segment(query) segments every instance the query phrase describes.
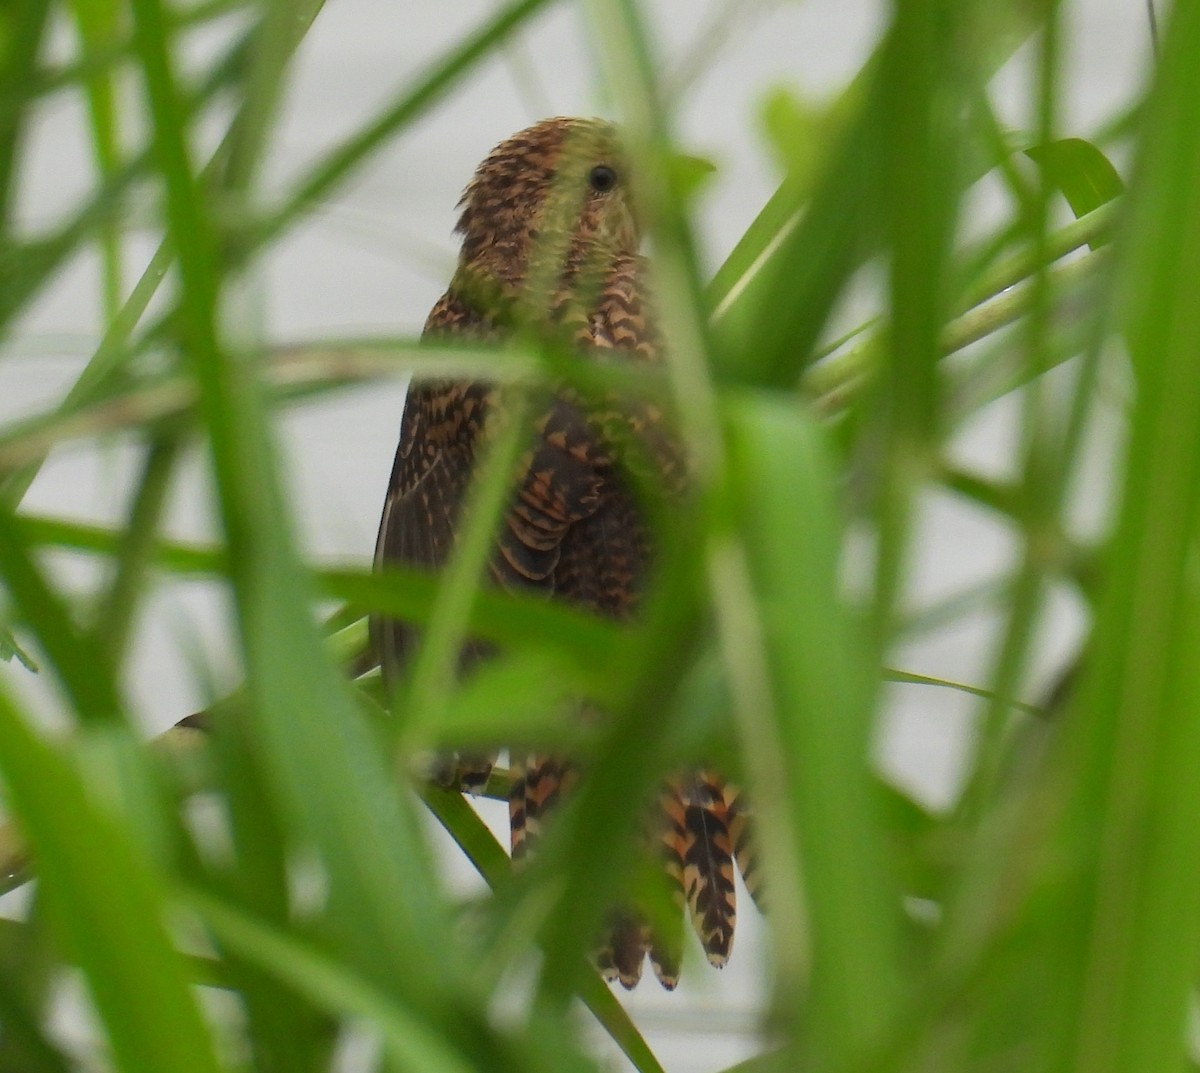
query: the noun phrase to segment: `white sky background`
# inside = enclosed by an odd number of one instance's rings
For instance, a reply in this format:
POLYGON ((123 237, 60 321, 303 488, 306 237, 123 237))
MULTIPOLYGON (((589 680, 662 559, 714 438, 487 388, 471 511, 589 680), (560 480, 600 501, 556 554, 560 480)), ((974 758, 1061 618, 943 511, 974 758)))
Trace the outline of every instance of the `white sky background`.
MULTIPOLYGON (((490 62, 283 241, 260 281, 266 336, 276 342, 417 332, 453 270, 455 202, 477 163, 498 140, 548 114, 609 114, 579 6, 559 3, 511 48, 506 62, 490 62)), ((717 266, 773 190, 776 179, 756 115, 765 91, 779 84, 819 97, 832 95, 858 70, 877 33, 883 5, 849 0, 799 2, 646 0, 669 78, 704 58, 681 96, 676 130, 684 149, 708 157, 719 166, 696 219, 706 265, 717 266), (730 7, 741 10, 733 30, 719 21, 730 7)), ((393 0, 330 0, 301 49, 266 180, 282 184, 365 119, 460 36, 498 8, 498 0, 398 3, 393 0)), ((364 564, 369 559, 403 406, 403 382, 351 391, 286 416, 282 438, 305 546, 319 556, 364 564)), ((640 1023, 670 1070, 714 1071, 756 1051, 755 1012, 765 987, 759 923, 747 904, 730 968, 718 976, 693 959, 678 993, 667 997, 649 980, 632 997, 640 1023)), ((147 732, 158 732, 237 681, 221 600, 198 584, 157 593, 139 631, 129 687, 147 732)), ((67 387, 96 342, 99 299, 93 263, 75 263, 39 304, 0 364, 0 417, 45 405, 67 387)), ((1066 39, 1071 91, 1062 131, 1085 137, 1137 83, 1149 50, 1144 0, 1074 0, 1066 39)), ((893 776, 935 804, 948 800, 970 724, 971 703, 957 693, 900 687, 881 733, 881 762, 893 776)), ((1014 550, 1004 532, 955 502, 931 496, 920 516, 913 602, 928 601, 998 572, 1014 550)), ((73 450, 53 456, 25 501, 32 512, 103 521, 121 516, 131 476, 131 453, 112 445, 104 450, 73 450)), ((30 224, 48 224, 91 184, 79 104, 60 95, 44 109, 22 204, 30 224)), ((981 678, 991 622, 982 615, 966 627, 903 651, 902 667, 970 682, 981 678)), ((194 452, 174 495, 169 532, 192 539, 212 535, 200 460, 194 452)), ((1005 471, 1011 406, 992 405, 958 445, 978 469, 1005 471)), ((1070 652, 1074 619, 1069 601, 1060 600, 1049 614, 1037 669, 1043 678, 1070 652)), ((1026 127, 1018 59, 996 82, 1008 122, 1026 127)), ((57 702, 52 692, 18 668, 0 671, 51 719, 57 702)), ((55 568, 82 582, 89 575, 79 564, 55 556, 55 568)), ((212 42, 197 41, 198 55, 211 55, 212 42)))

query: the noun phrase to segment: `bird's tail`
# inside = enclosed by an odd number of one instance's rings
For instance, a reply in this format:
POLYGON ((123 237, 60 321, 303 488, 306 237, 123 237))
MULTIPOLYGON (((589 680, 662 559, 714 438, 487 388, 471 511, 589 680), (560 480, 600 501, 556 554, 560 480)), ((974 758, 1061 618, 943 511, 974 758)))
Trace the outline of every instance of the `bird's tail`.
POLYGON ((744 883, 755 904, 760 911, 765 910, 765 889, 758 857, 758 843, 753 832, 753 819, 741 788, 734 783, 724 782, 724 798, 726 810, 726 823, 734 856, 744 883))
POLYGON ((639 981, 645 956, 649 955, 656 976, 664 987, 672 990, 678 982, 683 946, 683 911, 685 907, 710 963, 719 968, 728 962, 736 924, 735 862, 757 904, 760 893, 759 872, 750 836, 750 817, 741 790, 711 770, 703 769, 669 781, 662 788, 653 839, 658 842, 675 912, 643 912, 625 908, 613 914, 596 961, 606 979, 615 979, 630 989, 639 981))
MULTIPOLYGON (((736 922, 735 863, 756 903, 760 902, 761 886, 749 828, 750 818, 742 791, 710 769, 702 769, 665 783, 648 832, 648 841, 659 843, 668 896, 644 907, 621 906, 610 913, 593 959, 604 978, 632 989, 639 981, 647 954, 660 983, 669 990, 677 985, 682 957, 684 905, 711 965, 721 968, 730 957, 736 922), (662 911, 673 902, 674 912, 662 911)), ((548 812, 579 776, 572 767, 552 757, 513 758, 509 805, 513 860, 518 862, 536 845, 548 812)))
POLYGON ((730 954, 736 921, 736 896, 734 882, 734 851, 729 825, 729 811, 724 781, 711 770, 699 770, 684 778, 671 780, 662 796, 666 820, 663 842, 667 870, 682 892, 692 922, 710 963, 719 968, 724 966, 730 954))
POLYGON ((510 766, 512 778, 509 794, 509 811, 512 859, 518 862, 535 846, 541 835, 545 820, 563 794, 577 781, 578 773, 571 765, 550 756, 531 756, 525 758, 513 757, 510 766))

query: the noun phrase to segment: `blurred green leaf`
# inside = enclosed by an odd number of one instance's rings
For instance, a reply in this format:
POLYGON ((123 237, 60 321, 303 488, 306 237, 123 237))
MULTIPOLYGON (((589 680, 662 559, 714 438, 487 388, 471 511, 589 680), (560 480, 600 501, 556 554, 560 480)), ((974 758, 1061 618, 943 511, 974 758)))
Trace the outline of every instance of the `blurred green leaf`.
POLYGON ((873 252, 878 233, 872 171, 877 135, 875 108, 868 104, 859 109, 828 153, 817 184, 812 189, 804 174, 784 179, 706 289, 715 331, 724 359, 718 374, 733 381, 779 386, 794 382, 804 367, 836 297, 852 272, 873 252))
POLYGON ((832 461, 817 425, 795 405, 767 396, 746 396, 727 408, 733 502, 746 557, 744 582, 731 557, 723 589, 729 648, 742 695, 739 717, 768 852, 766 874, 776 912, 780 953, 795 956, 795 937, 786 933, 807 919, 812 949, 812 1020, 799 1047, 831 1064, 860 1060, 890 1032, 903 990, 897 893, 884 856, 881 808, 866 773, 870 711, 875 685, 864 639, 842 602, 838 576, 840 529, 835 503, 832 461), (803 911, 791 885, 803 862, 803 911))
POLYGON ((1043 145, 1031 146, 1024 151, 1048 176, 1055 187, 1062 192, 1076 217, 1082 217, 1119 196, 1124 190, 1124 185, 1116 169, 1105 155, 1091 143, 1079 138, 1065 138, 1043 145))
POLYGON ((47 657, 50 666, 72 702, 80 720, 104 722, 121 718, 123 709, 112 677, 95 640, 72 621, 70 604, 52 585, 45 572, 31 555, 19 520, 0 502, 0 572, 14 605, 13 610, 30 628, 47 657))
MULTIPOLYGON (((460 793, 429 784, 423 791, 423 797, 432 812, 489 885, 495 887, 510 873, 510 860, 490 831, 460 793)), ((596 974, 589 972, 580 976, 580 998, 640 1073, 663 1073, 662 1068, 629 1016, 608 987, 596 974)))
POLYGON ((14 180, 27 123, 28 89, 34 77, 51 6, 48 0, 18 0, 5 6, 0 16, 0 100, 4 106, 0 108, 0 219, 2 225, 3 247, 11 242, 12 214, 15 193, 14 180))
POLYGON ((164 907, 159 882, 134 844, 116 822, 92 803, 89 793, 65 761, 31 733, 12 701, 0 690, 0 769, 13 807, 37 853, 39 873, 50 913, 66 948, 83 970, 92 998, 121 1069, 146 1073, 167 1069, 213 1073, 219 1068, 180 960, 169 941, 163 919, 164 907))
MULTIPOLYGON (((111 68, 98 68, 88 74, 84 81, 88 101, 91 132, 95 161, 100 175, 107 179, 119 170, 120 134, 116 104, 116 89, 111 68)), ((73 0, 71 5, 80 37, 85 50, 99 52, 113 47, 122 35, 120 9, 115 5, 95 0, 73 0)), ((119 308, 122 294, 122 254, 121 237, 112 220, 100 229, 100 244, 104 267, 102 288, 104 307, 110 316, 119 308)))
MULTIPOLYGON (((1189 565, 1200 469, 1193 368, 1200 345, 1187 297, 1200 286, 1193 230, 1200 25, 1180 7, 1151 107, 1138 87, 1113 105, 1086 141, 1063 129, 1068 85, 1057 73, 1071 27, 1052 1, 893 4, 872 55, 827 110, 780 86, 763 98, 757 118, 785 178, 707 288, 701 287, 688 216, 711 165, 674 153, 654 43, 637 0, 592 0, 589 33, 628 133, 652 245, 658 324, 670 361, 655 377, 576 361, 565 349, 416 348, 413 339, 303 341, 282 349, 255 337, 254 272, 288 230, 550 10, 553 0, 513 0, 481 15, 426 69, 402 72, 394 97, 324 150, 282 195, 268 185, 292 55, 321 5, 207 0, 180 9, 134 0, 135 36, 124 9, 75 0, 75 53, 47 47, 48 2, 19 0, 0 13, 0 315, 15 353, 26 349, 22 313, 99 240, 107 263, 103 340, 66 398, 0 427, 0 568, 6 616, 38 650, 66 720, 85 724, 69 744, 51 750, 0 700, 0 760, 14 814, 0 829, 6 888, 28 876, 27 835, 42 855, 40 889, 93 990, 118 1068, 168 1068, 198 1023, 188 986, 229 988, 238 1015, 213 1022, 248 1070, 326 1070, 345 1026, 388 1040, 385 1065, 565 1073, 590 1068, 567 1008, 579 994, 641 1073, 661 1065, 585 956, 606 913, 645 884, 641 801, 677 766, 711 762, 746 786, 769 880, 775 975, 769 1051, 744 1068, 805 1064, 888 1070, 1161 1068, 1179 1064, 1200 907, 1195 788, 1198 599, 1189 565), (301 565, 273 436, 274 406, 408 373, 635 394, 678 412, 693 484, 690 495, 651 510, 658 571, 639 621, 619 624, 538 599, 478 590, 469 559, 457 587, 411 571, 301 565), (152 765, 122 724, 144 594, 196 578, 233 592, 232 658, 246 685, 203 712, 202 764, 152 765), (427 805, 497 892, 459 905, 440 880, 406 779, 434 749, 503 746, 570 756, 584 771, 527 868, 516 869, 461 794, 422 787, 427 805), (937 815, 872 771, 873 733, 887 680, 953 687, 991 702, 978 749, 993 777, 970 809, 937 815), (13 514, 44 458, 62 447, 111 438, 144 453, 134 491, 102 526, 13 514), (64 106, 89 122, 99 183, 33 234, 20 216, 35 116, 64 106), (1015 714, 1006 695, 1028 696, 1020 662, 1039 622, 1028 579, 1081 592, 1089 658, 1042 720, 1015 714), (910 521, 948 489, 991 531, 1025 549, 1023 563, 959 584, 911 546, 910 521), (365 641, 365 612, 404 617, 438 636, 400 755, 365 641), (193 440, 213 448, 223 538, 211 547, 161 539, 175 461, 193 440), (970 642, 998 615, 1007 618, 992 682, 908 663, 907 632, 970 642), (1090 424, 1108 448, 1133 432, 1127 465, 1101 480, 1124 505, 1119 524, 1076 525, 1076 501, 1099 494, 1076 474, 1090 424), (1020 169, 991 77, 1036 30, 1031 58, 1004 71, 1033 105, 1039 185, 1020 169), (161 926, 163 885, 209 924, 217 956, 180 959, 161 926), (985 406, 1017 391, 1020 442, 982 460, 958 433, 969 418, 1002 427, 1010 408, 985 406), (155 205, 161 187, 168 226, 127 298, 123 270, 144 263, 145 211, 124 231, 131 205, 155 205), (144 83, 155 144, 130 148, 118 90, 144 83), (189 1023, 181 1039, 133 1034, 164 1003, 189 1023), (99 583, 68 585, 51 548, 82 552, 99 583), (500 653, 460 680, 455 653, 468 635, 500 653), (1111 164, 1124 141, 1144 141, 1129 195, 1111 164), (1080 220, 1050 233, 1045 193, 1062 191, 1080 220), (540 941, 544 955, 528 1001, 511 978, 540 941), (1000 191, 984 234, 956 210, 1000 191), (170 973, 135 1010, 131 996, 164 957, 170 973), (192 26, 213 42, 213 59, 193 67, 192 26), (349 602, 319 626, 325 597, 349 602), (821 408, 821 424, 797 402, 797 388, 821 408), (191 154, 217 142, 204 167, 191 154)), ((61 1072, 67 1064, 43 1023, 58 954, 41 943, 36 923, 0 922, 0 1068, 61 1072)), ((683 85, 709 60, 704 41, 664 80, 683 85)), ((733 5, 714 25, 738 29, 752 5, 733 5)), ((486 793, 503 799, 511 774, 498 767, 486 793)))
POLYGON ((38 669, 37 665, 29 655, 21 647, 10 630, 0 627, 0 660, 7 663, 15 659, 30 672, 37 673, 38 669))
POLYGON ((67 1073, 72 1068, 66 1057, 46 1038, 40 1023, 41 1017, 38 1012, 30 1009, 13 991, 13 982, 21 979, 22 969, 18 964, 6 975, 0 978, 0 1025, 4 1029, 0 1034, 0 1073, 67 1073))
POLYGON ((48 1073, 64 1073, 70 1066, 47 1036, 44 1021, 57 962, 57 952, 53 948, 42 907, 34 900, 25 920, 0 919, 0 1027, 0 1070, 4 1073, 24 1073, 31 1070, 44 1070, 48 1073))
MULTIPOLYGON (((1036 163, 1054 186, 1062 192, 1075 216, 1079 218, 1118 198, 1126 189, 1117 170, 1106 156, 1093 144, 1078 138, 1066 138, 1042 145, 1031 146, 1025 150, 1026 155, 1036 163)), ((1103 245, 1102 241, 1094 240, 1088 244, 1095 251, 1103 245)))
POLYGON ((1184 4, 1174 9, 1150 106, 1128 231, 1121 293, 1123 324, 1137 382, 1123 502, 1107 564, 1109 570, 1077 703, 1070 715, 1060 762, 1070 785, 1052 851, 1066 849, 1076 866, 1065 892, 1076 897, 1056 908, 1079 922, 1062 936, 1064 1018, 1055 1025, 1052 1043, 1078 1067, 1103 1061, 1113 1068, 1160 1068, 1181 1063, 1200 932, 1200 833, 1193 821, 1200 808, 1200 789, 1188 761, 1200 748, 1200 670, 1193 656, 1200 641, 1200 592, 1193 567, 1195 542, 1200 528, 1200 379, 1195 361, 1200 335, 1194 295, 1200 282, 1200 81, 1195 61, 1200 42, 1200 10, 1184 4))
POLYGON ((879 61, 879 106, 882 118, 879 192, 886 234, 890 318, 878 392, 873 393, 868 421, 881 452, 869 498, 879 540, 874 560, 872 623, 874 645, 882 652, 891 641, 909 548, 911 512, 918 485, 925 479, 940 440, 941 386, 937 371, 942 334, 950 312, 951 248, 966 177, 955 145, 962 132, 956 117, 970 84, 962 71, 942 61, 956 38, 969 32, 975 4, 899 4, 879 61))
POLYGON ((258 921, 230 904, 197 891, 184 892, 183 903, 198 912, 223 943, 287 982, 331 1011, 344 1017, 362 1018, 381 1033, 388 1053, 401 1069, 416 1071, 437 1070, 446 1073, 467 1073, 476 1067, 444 1038, 429 1029, 427 1022, 373 987, 370 982, 344 970, 341 965, 315 949, 258 921))
POLYGON ((759 120, 776 163, 800 188, 809 187, 816 177, 827 146, 833 141, 839 126, 853 110, 858 87, 858 83, 831 105, 823 107, 805 99, 785 85, 776 86, 767 93, 759 105, 759 120))
POLYGON ((671 180, 672 188, 678 191, 687 203, 691 203, 714 178, 718 170, 717 165, 710 160, 698 156, 680 153, 674 153, 669 159, 672 175, 671 180))

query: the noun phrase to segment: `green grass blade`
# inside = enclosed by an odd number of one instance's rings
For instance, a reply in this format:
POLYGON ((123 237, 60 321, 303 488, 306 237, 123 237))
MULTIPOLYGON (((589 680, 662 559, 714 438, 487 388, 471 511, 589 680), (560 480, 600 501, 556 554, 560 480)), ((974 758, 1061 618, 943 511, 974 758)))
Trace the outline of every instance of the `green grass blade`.
POLYGON ((881 452, 875 505, 878 539, 873 588, 872 624, 875 644, 881 653, 890 643, 908 548, 909 515, 916 487, 928 474, 940 435, 938 362, 942 329, 948 312, 949 256, 962 180, 962 163, 956 148, 963 135, 955 119, 965 107, 957 71, 944 60, 953 53, 951 39, 968 31, 973 4, 949 5, 899 2, 880 60, 881 192, 888 241, 889 321, 884 375, 873 401, 881 452))
POLYGON ((280 811, 301 841, 315 845, 328 876, 331 924, 346 955, 381 986, 422 1008, 446 1030, 456 1019, 461 1030, 474 1029, 480 1047, 488 1036, 472 1003, 472 990, 436 891, 431 862, 411 806, 399 790, 380 750, 309 620, 310 587, 296 563, 272 445, 266 428, 261 387, 250 368, 221 347, 216 325, 220 269, 215 236, 185 147, 180 100, 167 52, 161 9, 155 0, 136 0, 134 11, 160 161, 167 190, 169 230, 178 253, 182 286, 179 324, 181 339, 201 388, 202 410, 211 440, 222 516, 229 542, 238 619, 246 662, 248 710, 280 811), (404 965, 419 965, 419 972, 397 972, 404 965))
POLYGON ((0 1069, 8 1073, 68 1073, 70 1065, 46 1031, 39 1012, 44 1008, 56 963, 51 954, 51 942, 44 914, 35 907, 26 920, 0 919, 0 1021, 6 1029, 0 1036, 0 1069))
MULTIPOLYGON (((423 792, 424 799, 432 812, 489 885, 495 887, 510 874, 511 864, 508 856, 490 831, 460 793, 428 785, 423 792)), ((627 1013, 608 986, 593 970, 579 976, 579 996, 605 1030, 640 1073, 663 1073, 662 1067, 627 1013)))
POLYGON ((0 217, 6 235, 11 225, 15 175, 20 156, 21 141, 27 122, 28 88, 35 78, 50 5, 49 0, 22 0, 7 6, 5 13, 5 47, 0 63, 0 99, 5 105, 0 111, 0 217))
POLYGON ((1200 788, 1189 761, 1200 751, 1200 670, 1194 657, 1200 640, 1200 592, 1194 572, 1194 548, 1200 529, 1200 384, 1195 357, 1200 350, 1200 318, 1194 298, 1200 275, 1200 8, 1180 4, 1173 12, 1151 110, 1126 241, 1123 286, 1126 337, 1138 382, 1122 512, 1108 564, 1109 582, 1098 614, 1093 653, 1072 723, 1074 785, 1060 838, 1080 856, 1084 925, 1070 954, 1077 997, 1061 1026, 1067 1069, 1159 1069, 1183 1065, 1185 1019, 1195 972, 1194 952, 1200 940, 1200 788))
POLYGON ((244 192, 252 186, 264 154, 271 143, 270 132, 282 92, 290 58, 324 5, 325 0, 305 0, 301 3, 275 0, 259 6, 263 9, 250 49, 249 72, 238 113, 230 129, 223 180, 230 191, 244 192))
POLYGON ((72 620, 69 606, 31 555, 20 522, 4 505, 0 504, 0 571, 17 612, 33 632, 81 719, 101 722, 119 718, 122 710, 115 682, 109 673, 99 645, 72 620))
MULTIPOLYGON (((630 640, 620 626, 567 605, 548 603, 539 597, 483 590, 474 597, 469 624, 472 635, 496 642, 505 641, 562 655, 584 671, 617 663, 630 640)), ((393 568, 380 575, 366 569, 330 568, 314 571, 314 581, 321 594, 347 602, 361 613, 372 612, 420 622, 427 617, 438 592, 438 578, 425 572, 393 568)), ((56 547, 107 557, 118 556, 127 538, 121 530, 42 516, 21 516, 21 530, 32 546, 56 547)), ((229 576, 232 570, 228 555, 222 547, 156 540, 152 556, 156 566, 180 577, 229 576)))
MULTIPOLYGON (((114 80, 111 68, 102 67, 85 76, 84 83, 87 98, 94 155, 99 174, 106 178, 119 171, 120 142, 114 80)), ((102 52, 111 47, 119 38, 121 31, 118 8, 108 3, 91 0, 73 0, 72 6, 80 37, 86 52, 102 52)), ((103 265, 102 290, 102 306, 107 320, 120 308, 122 289, 121 239, 118 221, 106 221, 98 235, 103 265)))
POLYGON ((806 208, 796 202, 805 194, 785 182, 761 216, 763 223, 755 227, 755 242, 763 241, 762 253, 734 281, 721 283, 727 290, 710 295, 715 300, 714 331, 721 343, 718 379, 777 387, 793 384, 805 368, 836 299, 851 274, 873 253, 879 240, 878 193, 876 166, 881 135, 875 89, 864 95, 863 105, 851 119, 822 171, 806 208))
MULTIPOLYGON (((764 832, 768 884, 787 911, 777 923, 783 930, 797 925, 800 909, 788 906, 789 889, 801 874, 812 952, 811 1014, 806 1020, 806 1047, 832 1068, 864 1058, 885 1035, 898 1011, 901 981, 898 895, 884 859, 881 812, 867 771, 869 726, 875 679, 864 642, 842 601, 839 582, 840 525, 835 505, 833 472, 821 429, 792 403, 749 397, 727 407, 731 478, 736 497, 731 506, 745 549, 745 575, 738 569, 735 543, 720 585, 724 640, 732 673, 741 684, 740 720, 764 832)), ((793 947, 794 937, 780 933, 781 952, 793 947)))
POLYGON ((179 437, 171 435, 148 446, 144 465, 126 527, 115 549, 115 572, 101 602, 101 608, 93 629, 99 645, 106 653, 113 668, 121 666, 135 620, 140 598, 146 586, 146 567, 154 552, 160 518, 164 508, 181 445, 179 437))
POLYGON ((1047 174, 1054 186, 1061 190, 1076 217, 1081 218, 1124 193, 1124 185, 1114 165, 1095 145, 1080 138, 1065 138, 1028 148, 1025 153, 1047 174))
POLYGON ((222 944, 286 983, 331 1013, 350 1018, 361 1018, 382 1034, 387 1052, 400 1069, 444 1073, 468 1073, 477 1067, 446 1038, 432 1031, 420 1014, 409 1010, 334 959, 226 902, 210 895, 194 890, 183 893, 182 904, 197 911, 222 944))
POLYGON ((219 1067, 180 959, 170 943, 163 921, 164 904, 158 882, 126 833, 94 804, 91 796, 64 759, 33 735, 7 695, 0 690, 0 766, 11 803, 37 853, 39 873, 52 914, 66 947, 83 970, 119 1067, 124 1073, 215 1073, 219 1067))

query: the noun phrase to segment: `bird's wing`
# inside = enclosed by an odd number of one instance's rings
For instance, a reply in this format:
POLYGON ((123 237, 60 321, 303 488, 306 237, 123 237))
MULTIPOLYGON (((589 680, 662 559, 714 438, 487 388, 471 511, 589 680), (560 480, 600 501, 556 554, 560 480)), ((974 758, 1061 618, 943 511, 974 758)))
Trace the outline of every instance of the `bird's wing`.
MULTIPOLYGON (((482 381, 413 381, 407 394, 399 439, 377 535, 374 559, 376 570, 391 563, 433 571, 443 567, 453 549, 460 511, 472 478, 475 459, 488 414, 494 404, 495 388, 482 381)), ((400 673, 412 661, 420 632, 407 622, 373 616, 370 622, 372 641, 388 689, 395 687, 400 673)), ((492 333, 488 323, 449 291, 435 306, 426 323, 425 334, 487 339, 492 333)), ((440 759, 436 769, 437 781, 475 792, 487 782, 495 757, 455 755, 440 759)), ((459 657, 467 665, 485 652, 484 646, 472 641, 459 657)))
POLYGON ((595 514, 603 506, 611 465, 590 425, 577 407, 563 397, 553 396, 536 424, 536 439, 518 464, 518 479, 513 499, 503 517, 491 566, 493 579, 509 588, 531 588, 547 595, 564 595, 557 584, 563 544, 574 526, 595 514))
MULTIPOLYGON (((462 509, 481 452, 486 449, 488 416, 497 408, 499 388, 485 381, 416 381, 410 386, 376 543, 376 567, 393 563, 435 570, 444 566, 454 547, 462 509)), ((561 541, 572 524, 596 510, 606 459, 601 457, 593 430, 568 402, 554 397, 536 426, 538 435, 522 459, 515 495, 502 520, 490 568, 494 580, 509 588, 536 588, 552 594, 561 541)), ((451 290, 435 307, 426 323, 425 337, 495 338, 496 331, 451 290)), ((401 668, 415 638, 413 631, 393 623, 377 624, 384 670, 401 668)))
MULTIPOLYGON (((564 391, 556 395, 538 425, 538 441, 523 462, 516 501, 505 520, 500 539, 500 559, 492 569, 499 582, 533 586, 605 614, 624 617, 632 610, 640 584, 646 548, 642 526, 613 461, 613 444, 605 437, 617 425, 642 438, 657 458, 661 415, 631 399, 616 400, 601 412, 564 391), (596 568, 616 560, 628 565, 622 577, 610 578, 597 589, 596 568)), ((659 348, 643 297, 645 290, 643 262, 636 256, 617 257, 590 311, 581 310, 571 287, 563 288, 552 316, 582 351, 593 355, 616 351, 654 364, 659 358, 659 348)))
MULTIPOLYGON (((415 381, 410 387, 376 543, 376 568, 392 563, 433 570, 443 567, 454 549, 463 505, 481 452, 486 450, 488 418, 498 405, 499 388, 485 381, 415 381)), ((536 427, 538 435, 523 459, 513 500, 502 518, 490 567, 491 578, 506 588, 525 588, 553 595, 561 544, 571 525, 594 511, 600 499, 601 471, 609 462, 599 454, 596 436, 577 411, 563 399, 553 398, 536 427)), ((487 319, 451 289, 434 308, 426 323, 425 336, 486 340, 498 334, 487 319)), ((389 688, 413 656, 420 634, 410 623, 373 617, 371 624, 373 643, 389 688)), ((439 766, 439 780, 477 790, 490 774, 491 759, 455 757, 439 766)), ((467 666, 487 651, 484 645, 471 641, 459 658, 467 666)))
MULTIPOLYGON (((377 536, 374 560, 377 569, 391 563, 436 571, 444 565, 452 549, 461 506, 471 479, 475 458, 487 416, 494 403, 495 387, 479 381, 412 381, 407 395, 399 438, 377 536)), ((393 683, 397 674, 411 658, 418 634, 411 626, 395 620, 371 618, 372 639, 386 682, 393 683)), ((485 320, 474 314, 450 292, 436 304, 426 323, 425 335, 451 334, 480 339, 490 335, 485 320)))

